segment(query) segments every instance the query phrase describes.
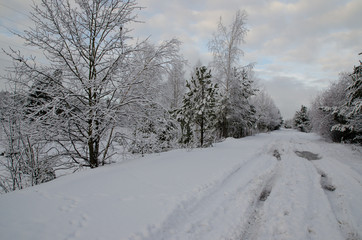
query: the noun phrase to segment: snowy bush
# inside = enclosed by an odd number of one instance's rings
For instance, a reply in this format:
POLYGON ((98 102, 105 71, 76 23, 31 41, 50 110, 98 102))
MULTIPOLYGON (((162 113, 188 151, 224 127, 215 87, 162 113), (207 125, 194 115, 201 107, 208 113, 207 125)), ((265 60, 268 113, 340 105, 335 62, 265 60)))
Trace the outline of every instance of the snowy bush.
POLYGON ((145 119, 141 126, 136 127, 133 133, 133 139, 130 145, 129 151, 132 153, 142 154, 142 156, 147 153, 154 153, 166 151, 175 148, 177 145, 178 130, 174 122, 169 119, 165 119, 159 118, 154 121, 148 120, 150 119, 145 119))

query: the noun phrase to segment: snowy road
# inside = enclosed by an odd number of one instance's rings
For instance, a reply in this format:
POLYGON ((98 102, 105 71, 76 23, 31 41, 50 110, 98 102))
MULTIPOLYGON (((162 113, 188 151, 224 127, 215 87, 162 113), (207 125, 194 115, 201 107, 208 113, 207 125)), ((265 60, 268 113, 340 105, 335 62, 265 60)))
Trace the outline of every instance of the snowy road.
POLYGON ((361 149, 347 145, 326 143, 314 134, 301 133, 291 130, 282 130, 267 134, 263 134, 238 140, 230 138, 210 149, 179 150, 149 156, 133 161, 67 176, 39 186, 0 196, 0 239, 130 239, 151 240, 174 239, 279 239, 362 239, 362 158, 361 149))

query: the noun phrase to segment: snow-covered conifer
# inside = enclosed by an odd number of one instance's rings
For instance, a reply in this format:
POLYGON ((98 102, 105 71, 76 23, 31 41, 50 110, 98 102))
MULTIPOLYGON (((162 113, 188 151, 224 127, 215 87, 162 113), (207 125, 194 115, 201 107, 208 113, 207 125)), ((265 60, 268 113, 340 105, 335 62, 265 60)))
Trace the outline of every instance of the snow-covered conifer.
POLYGON ((307 107, 302 105, 300 110, 296 112, 293 120, 294 122, 294 127, 299 130, 303 132, 309 132, 310 130, 310 121, 307 110, 307 107))
POLYGON ((187 143, 191 141, 193 136, 199 138, 199 146, 203 147, 205 142, 209 143, 212 140, 210 135, 206 135, 215 130, 217 109, 217 101, 218 89, 217 84, 213 84, 211 81, 211 72, 204 66, 196 69, 195 76, 192 77, 191 81, 186 84, 188 91, 185 95, 183 101, 183 106, 176 111, 178 121, 180 122, 182 131, 182 142, 187 143))

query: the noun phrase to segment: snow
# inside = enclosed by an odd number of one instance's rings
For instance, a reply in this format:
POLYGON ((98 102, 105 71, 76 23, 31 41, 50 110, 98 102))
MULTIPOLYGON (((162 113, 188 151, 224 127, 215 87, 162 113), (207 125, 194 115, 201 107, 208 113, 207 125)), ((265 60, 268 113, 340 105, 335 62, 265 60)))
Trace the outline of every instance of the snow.
POLYGON ((261 135, 240 139, 227 139, 210 149, 176 150, 160 154, 153 154, 134 160, 61 177, 53 181, 30 188, 0 196, 0 239, 70 239, 138 239, 142 240, 181 239, 362 239, 362 166, 361 149, 347 145, 327 143, 314 134, 297 132, 293 130, 283 130, 261 135), (318 155, 321 159, 310 161, 297 155, 296 151, 307 151, 318 155), (321 183, 333 185, 336 189, 332 191, 323 188, 321 183), (276 152, 280 154, 280 161, 276 157, 276 152))

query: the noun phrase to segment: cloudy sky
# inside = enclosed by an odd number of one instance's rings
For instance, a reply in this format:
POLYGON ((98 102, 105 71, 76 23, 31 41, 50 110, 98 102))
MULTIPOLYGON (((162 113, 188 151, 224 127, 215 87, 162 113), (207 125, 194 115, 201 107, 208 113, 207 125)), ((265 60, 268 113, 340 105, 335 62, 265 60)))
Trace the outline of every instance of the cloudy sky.
MULTIPOLYGON (((291 118, 295 111, 299 109, 301 104, 308 105, 316 94, 327 87, 331 81, 338 79, 338 73, 345 71, 351 71, 361 58, 357 53, 362 52, 362 0, 167 0, 138 0, 139 5, 145 7, 139 14, 139 19, 145 23, 134 25, 134 36, 142 39, 149 36, 152 41, 157 42, 175 37, 183 41, 182 52, 191 67, 200 59, 205 66, 213 59, 208 51, 207 44, 216 30, 218 21, 221 16, 225 25, 229 24, 237 9, 245 10, 248 15, 247 24, 249 31, 242 47, 245 53, 244 57, 240 60, 240 64, 256 63, 255 70, 256 76, 272 97, 285 118, 291 118)), ((27 28, 30 24, 27 17, 31 0, 0 0, 0 48, 6 48, 10 45, 26 54, 35 54, 37 50, 24 47, 21 41, 7 32, 6 27, 20 32, 27 28)), ((4 68, 10 64, 5 55, 0 53, 0 72, 4 74, 4 68)), ((0 81, 0 88, 4 88, 4 83, 0 81)))

